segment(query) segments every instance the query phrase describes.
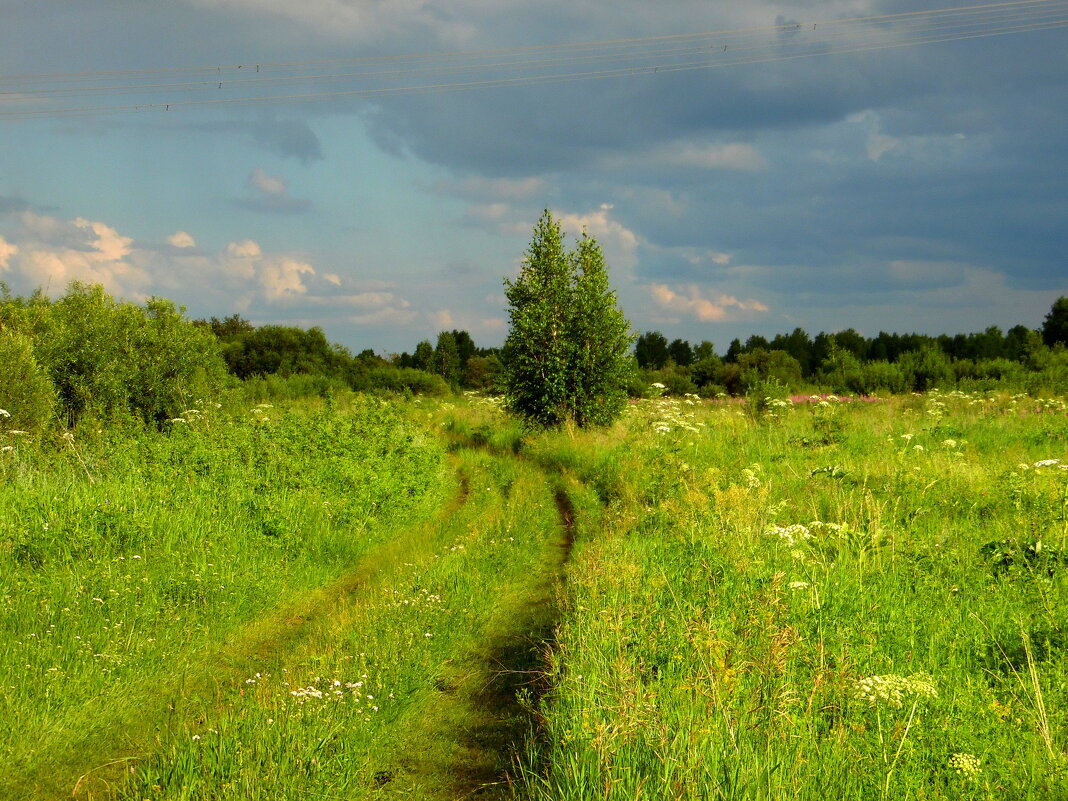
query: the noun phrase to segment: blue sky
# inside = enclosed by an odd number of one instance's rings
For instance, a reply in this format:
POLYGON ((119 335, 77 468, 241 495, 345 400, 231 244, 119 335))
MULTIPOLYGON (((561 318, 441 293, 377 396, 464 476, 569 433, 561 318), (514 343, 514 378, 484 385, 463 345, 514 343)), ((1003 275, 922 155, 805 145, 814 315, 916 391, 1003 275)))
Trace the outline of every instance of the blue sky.
MULTIPOLYGON (((107 71, 441 54, 708 32, 789 40, 817 52, 836 20, 967 6, 880 0, 777 2, 514 0, 175 0, 163 5, 131 0, 0 0, 0 281, 22 294, 42 285, 55 295, 72 279, 97 281, 121 297, 171 296, 196 317, 238 313, 254 322, 323 326, 330 338, 356 350, 401 351, 445 328, 467 328, 479 344, 498 345, 507 331, 502 279, 515 273, 541 209, 551 208, 572 238, 585 229, 603 244, 622 307, 637 330, 661 330, 670 338, 711 339, 722 353, 731 338, 804 329, 952 333, 1023 324, 1037 328, 1055 298, 1068 292, 1068 26, 919 45, 899 37, 898 46, 788 60, 762 59, 685 71, 658 70, 597 80, 254 105, 178 106, 169 111, 5 118, 3 112, 122 103, 109 96, 26 96, 42 73, 93 73, 49 82, 52 87, 108 83, 107 71)), ((1068 19, 1068 1, 1004 5, 1008 28, 1036 19, 1068 19)), ((151 89, 143 102, 182 101, 203 95, 151 89)), ((437 82, 438 56, 413 82, 437 82)), ((926 26, 928 17, 904 16, 885 21, 926 26)), ((851 29, 857 38, 875 21, 851 29)))

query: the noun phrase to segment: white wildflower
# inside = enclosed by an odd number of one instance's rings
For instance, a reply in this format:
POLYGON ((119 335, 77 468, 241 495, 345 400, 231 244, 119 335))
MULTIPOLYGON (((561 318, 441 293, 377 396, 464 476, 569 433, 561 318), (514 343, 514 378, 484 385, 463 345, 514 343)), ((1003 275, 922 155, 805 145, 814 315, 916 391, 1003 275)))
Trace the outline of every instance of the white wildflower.
POLYGON ((2 409, 0 409, 0 418, 9 418, 11 417, 10 413, 6 410, 2 409))
POLYGON ((776 537, 782 541, 788 546, 792 547, 811 539, 813 536, 809 528, 802 524, 794 524, 786 526, 774 526, 765 533, 770 537, 776 537))
POLYGON ((967 781, 977 781, 982 771, 980 759, 974 755, 969 753, 954 753, 949 760, 948 766, 967 781))
POLYGON ((742 474, 746 482, 747 487, 751 489, 756 489, 762 487, 762 482, 757 472, 759 468, 758 464, 752 467, 743 469, 742 474))
POLYGON ((856 680, 852 687, 851 693, 854 699, 864 702, 873 707, 883 703, 898 709, 902 708, 906 701, 919 701, 925 698, 936 698, 938 694, 931 677, 925 674, 916 674, 907 677, 891 674, 881 676, 875 675, 856 680))
POLYGON ((1035 462, 1032 467, 1036 469, 1054 466, 1060 464, 1060 459, 1047 459, 1035 462))

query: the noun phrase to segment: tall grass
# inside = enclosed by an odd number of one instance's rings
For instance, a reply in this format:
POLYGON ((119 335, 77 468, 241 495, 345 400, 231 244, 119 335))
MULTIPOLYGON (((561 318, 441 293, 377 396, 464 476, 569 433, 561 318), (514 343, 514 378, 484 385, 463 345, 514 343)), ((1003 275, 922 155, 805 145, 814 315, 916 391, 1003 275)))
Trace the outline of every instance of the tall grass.
POLYGON ((230 415, 212 406, 188 410, 164 432, 83 427, 46 442, 6 431, 11 449, 2 454, 0 500, 6 512, 0 523, 0 685, 0 787, 11 797, 32 798, 37 787, 46 798, 82 764, 102 764, 143 746, 142 722, 164 712, 185 682, 209 673, 204 662, 245 624, 299 593, 327 584, 356 561, 397 521, 423 518, 441 502, 442 450, 377 401, 363 401, 346 410, 289 411, 262 405, 230 415))
POLYGON ((1065 407, 1061 402, 955 393, 863 404, 769 402, 748 414, 735 405, 665 402, 640 404, 613 437, 541 444, 567 461, 614 465, 617 487, 602 517, 588 517, 567 582, 568 599, 551 676, 554 689, 544 702, 545 741, 529 755, 526 793, 537 799, 681 798, 742 799, 1068 797, 1068 557, 1065 550, 1068 486, 1065 407))

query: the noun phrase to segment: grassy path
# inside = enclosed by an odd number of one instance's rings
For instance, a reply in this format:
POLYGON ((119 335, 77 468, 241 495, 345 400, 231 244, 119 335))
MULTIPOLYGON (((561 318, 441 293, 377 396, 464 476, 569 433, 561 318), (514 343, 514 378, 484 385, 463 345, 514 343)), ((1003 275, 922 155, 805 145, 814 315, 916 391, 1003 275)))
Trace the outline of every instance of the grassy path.
POLYGON ((424 705, 412 709, 406 755, 398 755, 399 774, 382 791, 382 798, 460 799, 464 798, 501 799, 514 797, 512 779, 517 753, 537 730, 534 709, 545 689, 547 650, 552 647, 558 612, 558 587, 574 543, 574 507, 564 487, 556 486, 553 497, 560 531, 549 539, 541 569, 525 581, 512 586, 487 621, 479 641, 470 650, 448 664, 435 681, 435 692, 424 705))
POLYGON ((296 599, 247 624, 216 649, 194 657, 179 676, 156 676, 143 687, 131 687, 128 704, 101 708, 93 725, 71 737, 50 744, 50 755, 42 767, 22 773, 11 771, 0 782, 0 798, 45 799, 72 797, 90 799, 109 797, 141 759, 160 744, 161 731, 184 719, 206 719, 231 687, 237 687, 264 664, 280 660, 347 610, 357 608, 379 590, 384 576, 402 559, 426 559, 431 556, 437 532, 465 505, 469 491, 468 482, 462 472, 458 476, 455 497, 436 519, 373 548, 352 569, 327 586, 296 599))
POLYGON ((129 690, 128 702, 100 710, 91 727, 48 745, 49 752, 34 771, 5 771, 0 799, 118 799, 439 799, 512 797, 516 757, 536 730, 534 714, 557 616, 558 585, 572 546, 575 512, 563 479, 511 455, 458 447, 452 458, 456 476, 454 497, 436 518, 381 543, 332 584, 276 609, 245 626, 219 646, 191 658, 180 676, 157 676, 129 690))

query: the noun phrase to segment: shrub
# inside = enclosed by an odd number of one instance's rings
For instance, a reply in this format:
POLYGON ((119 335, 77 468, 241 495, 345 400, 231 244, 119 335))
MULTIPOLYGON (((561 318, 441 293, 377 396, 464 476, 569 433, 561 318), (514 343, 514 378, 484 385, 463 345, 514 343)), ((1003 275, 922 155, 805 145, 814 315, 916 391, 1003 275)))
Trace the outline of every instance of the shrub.
POLYGON ((195 400, 215 395, 221 387, 226 372, 214 336, 185 319, 184 312, 166 299, 151 298, 144 307, 117 301, 98 287, 73 282, 62 299, 44 307, 34 330, 34 353, 56 390, 60 411, 71 424, 86 416, 110 419, 131 417, 156 424, 177 416, 195 400))
POLYGON ((400 393, 408 392, 415 394, 439 397, 450 395, 453 390, 440 375, 432 374, 413 368, 400 368, 389 366, 383 366, 369 369, 353 376, 350 382, 354 390, 365 392, 382 391, 400 393))
POLYGON ((0 406, 8 415, 0 415, 0 428, 33 431, 38 431, 46 427, 53 419, 56 397, 55 390, 47 375, 35 358, 31 339, 27 335, 3 329, 0 333, 0 406))

